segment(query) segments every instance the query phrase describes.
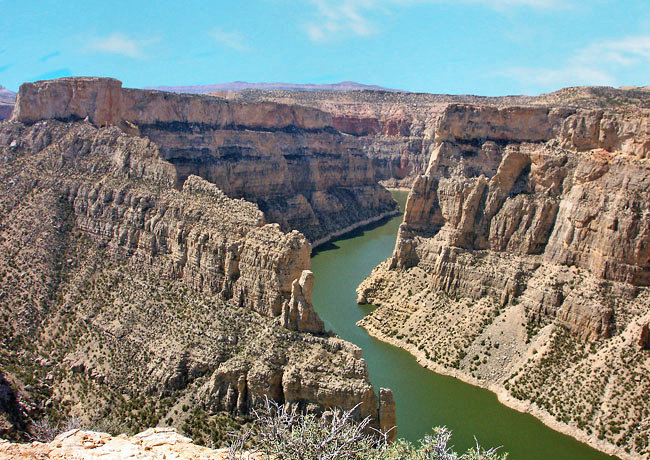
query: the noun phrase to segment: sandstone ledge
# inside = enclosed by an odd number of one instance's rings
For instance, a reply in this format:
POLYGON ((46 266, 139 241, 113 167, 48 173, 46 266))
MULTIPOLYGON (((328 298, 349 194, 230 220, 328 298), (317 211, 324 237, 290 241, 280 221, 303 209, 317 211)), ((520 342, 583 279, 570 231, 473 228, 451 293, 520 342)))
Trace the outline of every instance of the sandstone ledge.
MULTIPOLYGON (((17 460, 27 458, 33 458, 54 460, 73 459, 115 459, 132 458, 158 460, 173 458, 180 460, 186 459, 225 460, 229 458, 228 448, 214 449, 195 445, 190 438, 180 435, 174 428, 151 428, 132 436, 120 435, 115 437, 105 433, 91 431, 73 430, 59 435, 52 441, 48 443, 33 442, 29 444, 16 444, 0 439, 0 458, 7 460, 17 460)), ((239 457, 242 460, 260 460, 266 457, 261 454, 246 453, 239 457)))

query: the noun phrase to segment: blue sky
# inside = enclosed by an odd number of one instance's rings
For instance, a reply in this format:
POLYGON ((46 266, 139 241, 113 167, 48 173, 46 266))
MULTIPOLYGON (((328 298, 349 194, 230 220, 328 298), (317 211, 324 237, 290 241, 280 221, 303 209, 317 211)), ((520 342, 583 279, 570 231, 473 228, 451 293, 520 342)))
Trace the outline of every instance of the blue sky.
POLYGON ((0 0, 0 83, 15 92, 23 81, 70 76, 92 75, 117 77, 128 87, 205 84, 238 80, 264 82, 329 83, 348 80, 414 91, 457 94, 468 93, 487 95, 536 94, 574 85, 650 85, 650 0, 272 0, 152 1, 0 0))

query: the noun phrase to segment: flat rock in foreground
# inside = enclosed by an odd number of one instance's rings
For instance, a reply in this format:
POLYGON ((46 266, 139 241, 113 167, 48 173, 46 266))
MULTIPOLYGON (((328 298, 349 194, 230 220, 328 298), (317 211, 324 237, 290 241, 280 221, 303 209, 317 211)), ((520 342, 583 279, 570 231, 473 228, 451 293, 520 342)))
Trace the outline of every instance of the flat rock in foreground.
MULTIPOLYGON (((33 458, 53 460, 76 459, 119 459, 128 458, 149 459, 153 460, 174 458, 180 460, 202 459, 209 460, 228 460, 228 449, 211 449, 195 445, 190 438, 180 435, 176 430, 167 428, 156 428, 144 431, 133 436, 122 435, 114 437, 108 434, 98 432, 74 430, 59 435, 52 441, 48 443, 15 444, 0 439, 0 458, 7 460, 21 460, 27 458, 33 458)), ((243 458, 254 460, 263 458, 262 454, 244 454, 243 458)))

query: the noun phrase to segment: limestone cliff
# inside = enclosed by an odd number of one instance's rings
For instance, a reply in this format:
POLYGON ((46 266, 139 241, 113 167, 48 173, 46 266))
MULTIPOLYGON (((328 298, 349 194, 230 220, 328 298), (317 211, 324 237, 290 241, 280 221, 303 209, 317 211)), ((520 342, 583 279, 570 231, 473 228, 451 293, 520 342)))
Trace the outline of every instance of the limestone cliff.
POLYGON ((190 175, 197 175, 214 184, 232 198, 242 198, 257 203, 269 222, 278 222, 283 231, 298 229, 312 242, 321 241, 342 229, 396 210, 396 205, 387 191, 377 184, 378 179, 371 162, 360 147, 347 141, 346 136, 335 129, 331 115, 316 109, 270 102, 238 103, 214 97, 129 89, 123 89, 120 81, 104 78, 65 78, 56 80, 22 84, 12 119, 25 124, 47 119, 70 120, 88 120, 96 126, 116 126, 131 134, 148 139, 157 146, 162 157, 175 167, 175 187, 180 188, 190 175))
POLYGON ((492 389, 513 406, 531 410, 549 424, 596 446, 626 456, 649 455, 647 414, 650 410, 649 354, 643 347, 645 326, 650 319, 650 154, 649 110, 633 109, 584 109, 560 107, 498 107, 451 104, 437 122, 435 140, 426 173, 414 181, 392 258, 380 265, 359 288, 359 301, 382 306, 359 323, 373 334, 412 351, 423 364, 492 389))
MULTIPOLYGON (((47 413, 57 418, 76 414, 95 420, 109 420, 129 431, 161 423, 216 436, 208 420, 220 411, 244 415, 266 395, 317 413, 337 405, 349 409, 358 404, 357 417, 371 416, 379 426, 379 413, 394 413, 394 405, 382 407, 369 381, 365 363, 357 347, 325 334, 323 324, 311 305, 310 243, 299 231, 283 232, 278 224, 268 223, 256 204, 230 197, 206 180, 191 174, 179 185, 176 166, 167 160, 157 144, 113 125, 98 127, 89 120, 116 120, 114 105, 78 104, 71 98, 68 110, 89 121, 62 121, 51 119, 26 124, 18 121, 0 123, 0 223, 0 370, 10 377, 6 400, 19 407, 3 421, 4 436, 19 437, 24 424, 47 413)), ((111 84, 99 91, 112 102, 111 84)), ((55 102, 50 116, 63 119, 55 102)), ((20 103, 15 118, 28 117, 20 103)), ((80 81, 75 98, 86 91, 80 81)))

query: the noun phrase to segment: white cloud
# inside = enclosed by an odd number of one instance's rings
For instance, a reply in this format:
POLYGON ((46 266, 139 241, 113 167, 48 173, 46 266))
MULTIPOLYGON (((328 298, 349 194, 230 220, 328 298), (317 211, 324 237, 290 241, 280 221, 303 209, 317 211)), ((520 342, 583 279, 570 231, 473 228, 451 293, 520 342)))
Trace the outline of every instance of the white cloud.
POLYGON ((616 84, 616 79, 606 71, 582 66, 570 65, 558 68, 513 67, 499 73, 499 75, 518 81, 524 85, 554 89, 571 86, 591 85, 602 86, 610 86, 616 84))
POLYGON ((617 86, 619 82, 616 75, 627 69, 642 68, 650 72, 650 35, 648 36, 632 36, 619 39, 607 40, 601 40, 575 52, 570 58, 556 67, 514 67, 498 73, 500 75, 518 81, 523 84, 541 86, 549 89, 567 86, 594 85, 617 86))
POLYGON ((608 40, 595 43, 580 51, 576 59, 579 61, 587 63, 596 63, 620 65, 634 65, 642 62, 646 62, 650 64, 650 35, 646 36, 632 36, 615 40, 608 40))
POLYGON ((310 0, 317 8, 318 20, 305 25, 305 29, 309 37, 315 41, 326 41, 344 32, 359 36, 367 36, 373 33, 374 29, 365 15, 370 9, 377 8, 381 2, 366 0, 344 0, 340 1, 316 0, 310 0))
POLYGON ((101 37, 91 40, 87 48, 88 50, 93 51, 120 55, 132 58, 139 58, 144 56, 143 48, 148 45, 154 42, 156 40, 136 40, 119 33, 114 33, 105 37, 101 37))
POLYGON ((247 43, 246 37, 242 34, 236 31, 228 32, 218 28, 211 31, 208 35, 212 38, 219 43, 237 51, 243 52, 250 51, 250 47, 247 43))
POLYGON ((406 7, 434 3, 458 3, 480 5, 497 10, 503 10, 515 7, 527 7, 541 9, 557 8, 561 7, 565 8, 570 4, 566 1, 554 0, 308 0, 316 9, 316 19, 304 25, 305 30, 310 39, 321 42, 331 40, 342 35, 369 36, 376 32, 377 28, 367 16, 381 12, 389 15, 391 8, 406 7))

